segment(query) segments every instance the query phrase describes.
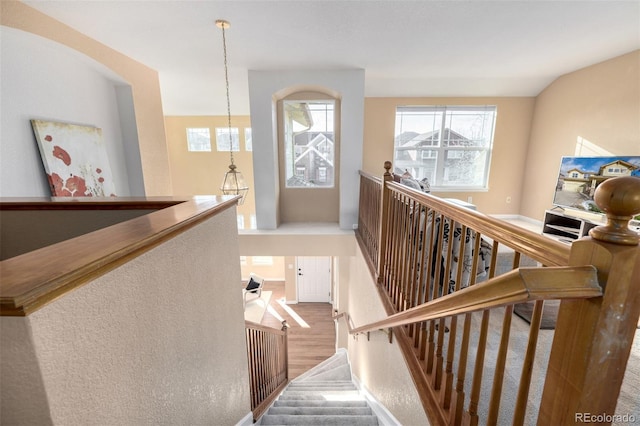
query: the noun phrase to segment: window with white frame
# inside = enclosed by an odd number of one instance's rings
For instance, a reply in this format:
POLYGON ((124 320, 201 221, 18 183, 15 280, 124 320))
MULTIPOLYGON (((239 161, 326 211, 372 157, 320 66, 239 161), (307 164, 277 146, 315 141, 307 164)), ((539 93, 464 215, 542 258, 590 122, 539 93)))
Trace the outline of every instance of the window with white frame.
POLYGON ((335 102, 331 100, 304 101, 290 100, 284 100, 283 107, 284 151, 286 188, 333 188, 335 171, 335 151, 334 118, 335 102))
POLYGON ((401 174, 407 171, 417 180, 427 179, 432 190, 482 190, 487 189, 496 113, 496 106, 401 106, 396 108, 396 118, 394 152, 394 172, 401 174))
POLYGON ((211 152, 210 128, 187 128, 186 131, 187 137, 188 151, 193 152, 211 152))
POLYGON ((215 128, 216 136, 216 141, 217 151, 230 151, 230 142, 232 147, 232 151, 237 152, 239 151, 239 132, 238 128, 215 128), (231 138, 229 135, 229 131, 231 131, 231 138))
POLYGON ((248 152, 252 152, 252 128, 246 128, 244 129, 245 143, 245 150, 248 152))

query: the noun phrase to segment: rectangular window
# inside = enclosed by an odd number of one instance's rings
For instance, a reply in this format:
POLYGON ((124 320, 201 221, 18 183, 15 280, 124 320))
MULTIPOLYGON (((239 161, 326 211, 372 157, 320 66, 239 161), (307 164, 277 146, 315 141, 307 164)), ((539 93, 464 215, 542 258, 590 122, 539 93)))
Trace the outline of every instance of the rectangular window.
POLYGON ((210 152, 211 148, 210 129, 208 128, 186 128, 188 147, 188 151, 193 152, 210 152))
POLYGON ((253 265, 269 266, 273 264, 273 258, 270 256, 254 256, 253 255, 252 260, 253 265))
POLYGON ((248 152, 252 152, 252 128, 246 128, 244 129, 245 141, 245 150, 248 152))
POLYGON ((319 167, 318 170, 318 181, 321 182, 325 182, 327 178, 327 171, 326 167, 319 167))
MULTIPOLYGON (((223 151, 230 152, 229 143, 229 128, 216 128, 216 139, 217 151, 223 151)), ((239 132, 238 128, 231 128, 231 139, 232 147, 234 152, 239 152, 239 132)))
POLYGON ((289 100, 283 102, 285 173, 286 188, 332 188, 334 184, 335 144, 334 131, 334 101, 330 100, 318 101, 297 101, 289 100))
POLYGON ((427 179, 432 190, 462 190, 487 189, 490 162, 496 115, 496 106, 399 106, 396 111, 396 123, 394 148, 395 156, 394 172, 401 174, 407 171, 417 180, 427 179))

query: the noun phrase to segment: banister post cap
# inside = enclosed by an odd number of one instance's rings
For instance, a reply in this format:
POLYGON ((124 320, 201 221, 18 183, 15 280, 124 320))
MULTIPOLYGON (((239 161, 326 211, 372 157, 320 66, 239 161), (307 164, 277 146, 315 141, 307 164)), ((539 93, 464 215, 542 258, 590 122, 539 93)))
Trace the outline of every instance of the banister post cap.
POLYGON ((385 161, 384 164, 385 172, 383 176, 387 178, 390 178, 391 176, 390 170, 392 166, 392 165, 391 161, 385 161))
POLYGON ((640 238, 639 234, 629 229, 628 224, 634 215, 640 214, 640 178, 633 176, 622 176, 608 179, 598 186, 594 195, 594 200, 600 209, 606 213, 607 217, 607 224, 598 226, 589 231, 589 235, 596 240, 625 245, 638 245, 640 238))

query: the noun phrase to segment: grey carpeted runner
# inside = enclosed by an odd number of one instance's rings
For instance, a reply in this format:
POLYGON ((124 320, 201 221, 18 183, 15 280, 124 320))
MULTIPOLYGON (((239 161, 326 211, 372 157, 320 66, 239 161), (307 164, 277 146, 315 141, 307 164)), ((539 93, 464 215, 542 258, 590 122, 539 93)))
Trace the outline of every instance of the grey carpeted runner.
POLYGON ((259 421, 259 425, 379 425, 378 419, 363 396, 352 381, 351 372, 346 353, 341 351, 291 382, 275 403, 259 421))

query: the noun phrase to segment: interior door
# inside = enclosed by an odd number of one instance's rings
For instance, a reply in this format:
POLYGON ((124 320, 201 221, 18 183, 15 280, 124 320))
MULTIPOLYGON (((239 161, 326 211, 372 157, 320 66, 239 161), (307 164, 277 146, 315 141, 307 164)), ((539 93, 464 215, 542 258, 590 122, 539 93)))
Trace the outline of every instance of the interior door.
POLYGON ((329 303, 331 300, 331 257, 296 257, 298 300, 300 302, 312 302, 329 303))

